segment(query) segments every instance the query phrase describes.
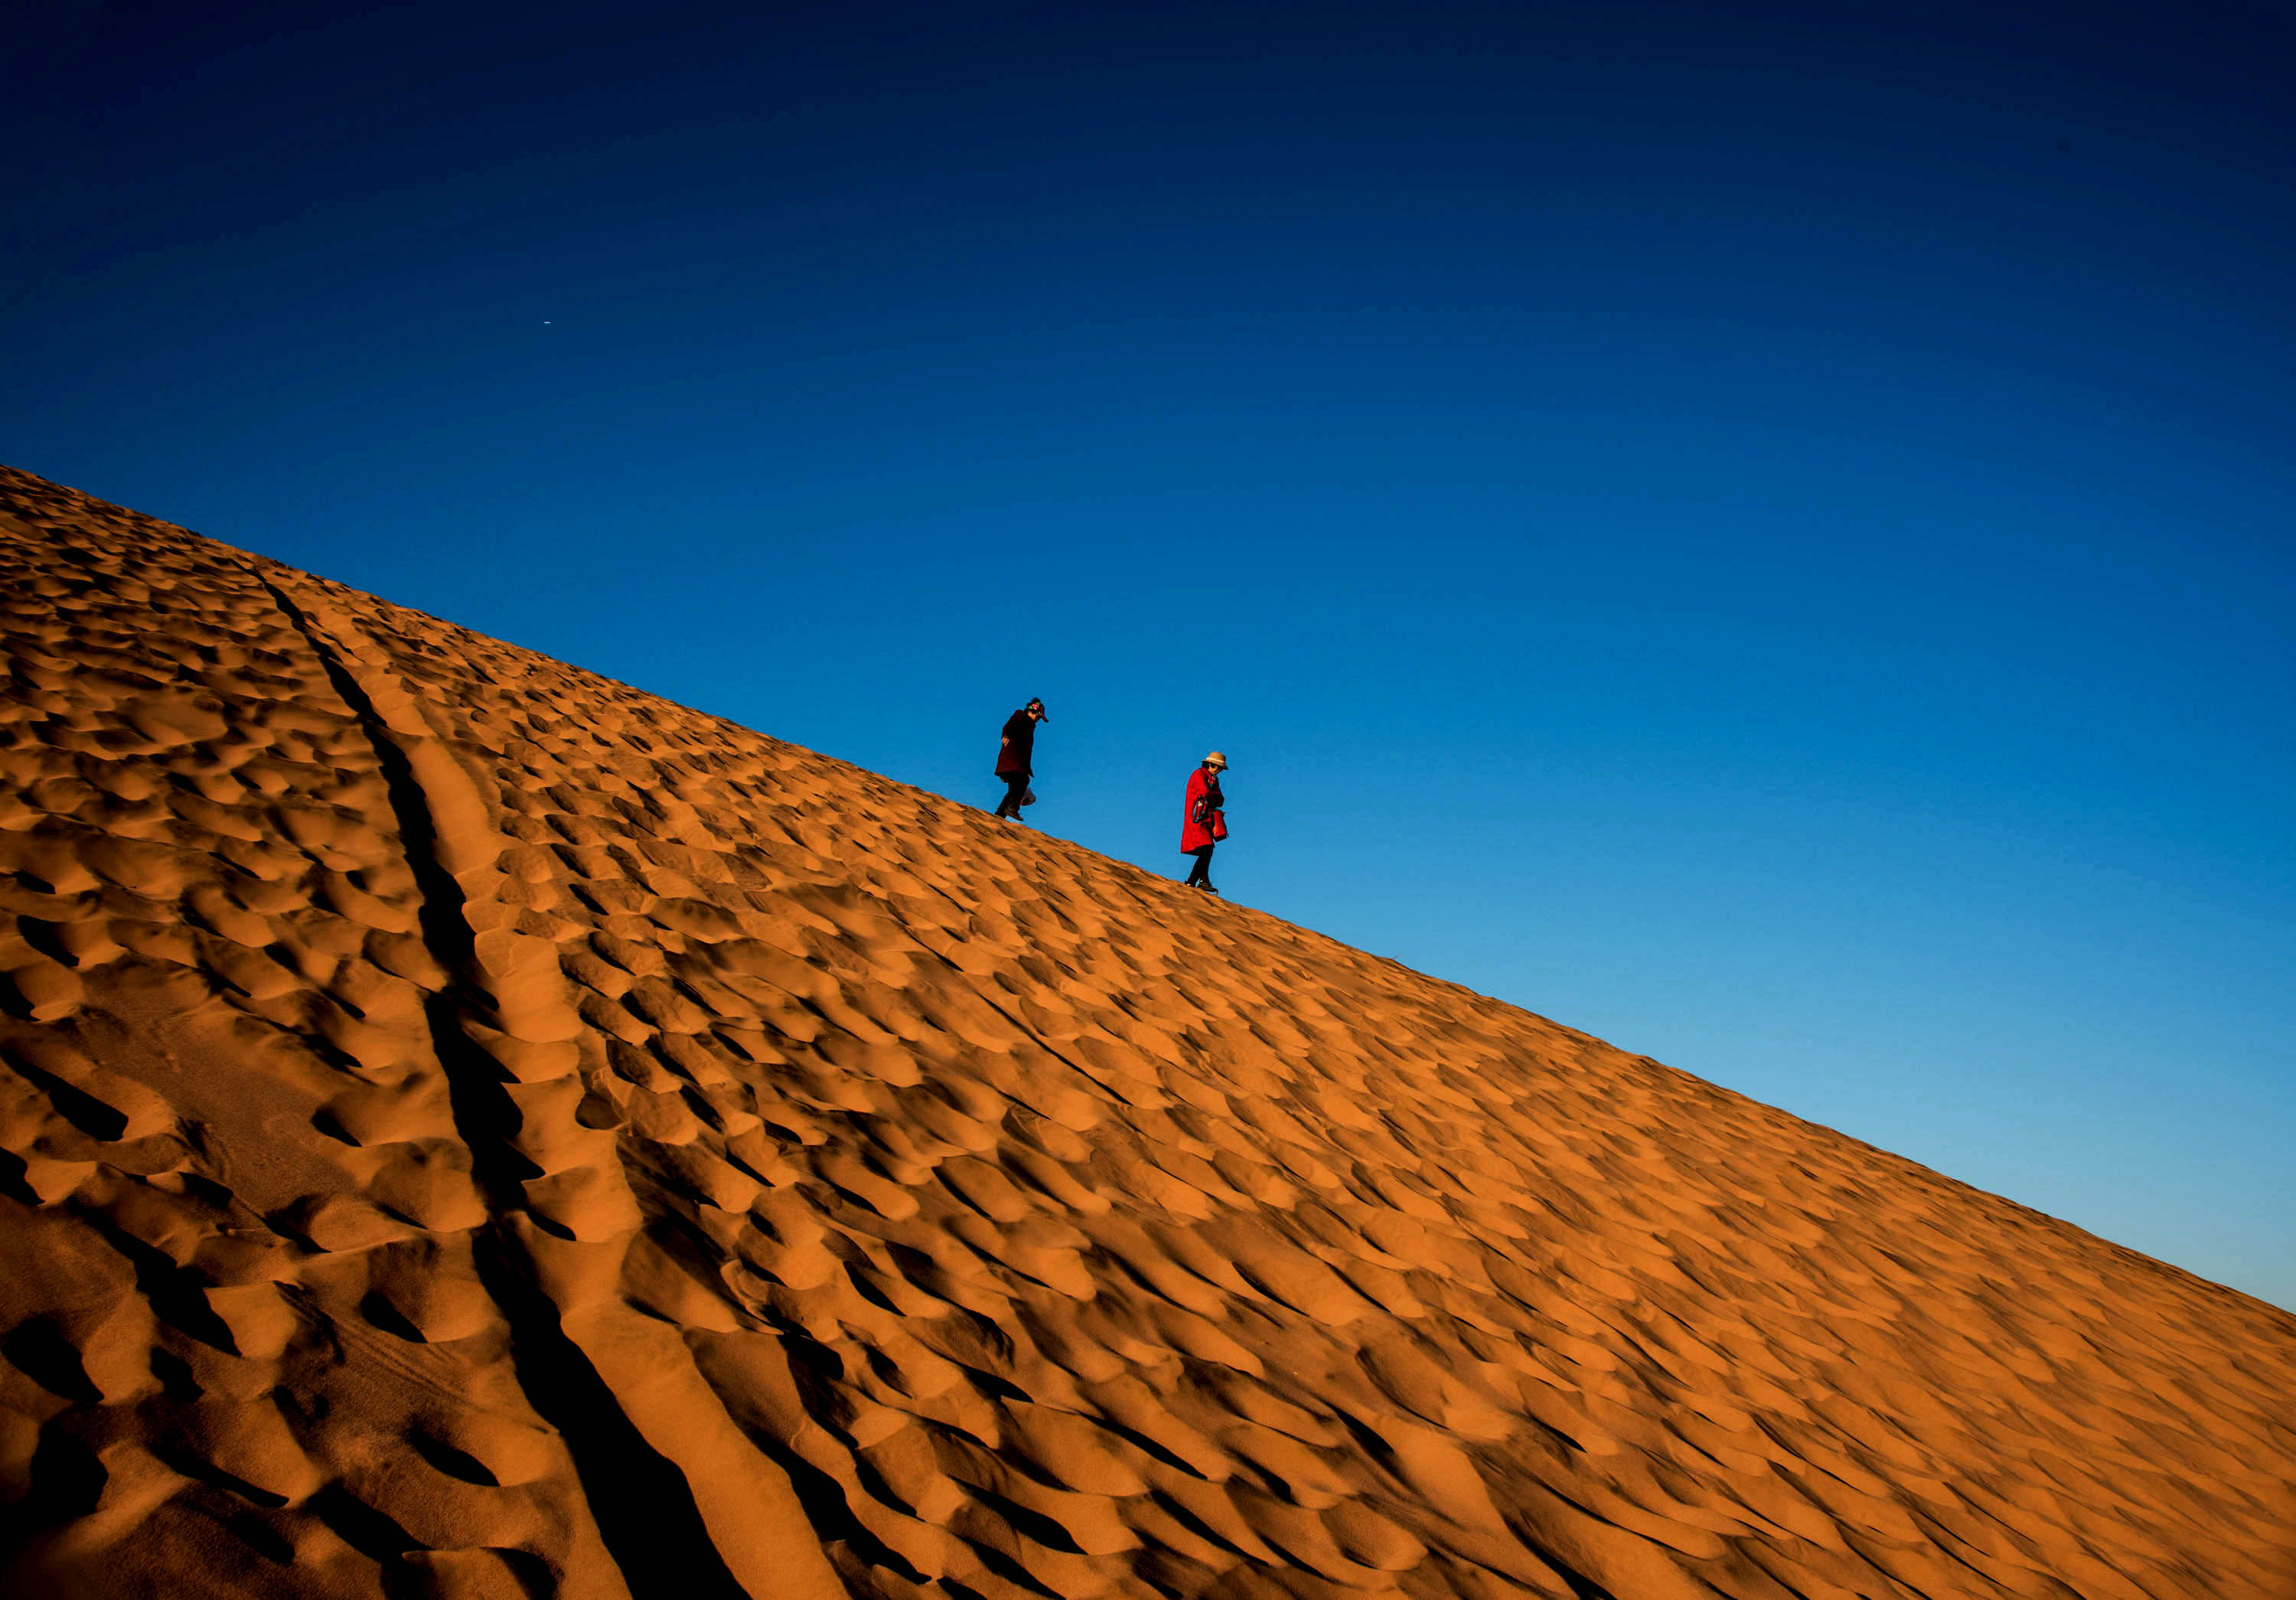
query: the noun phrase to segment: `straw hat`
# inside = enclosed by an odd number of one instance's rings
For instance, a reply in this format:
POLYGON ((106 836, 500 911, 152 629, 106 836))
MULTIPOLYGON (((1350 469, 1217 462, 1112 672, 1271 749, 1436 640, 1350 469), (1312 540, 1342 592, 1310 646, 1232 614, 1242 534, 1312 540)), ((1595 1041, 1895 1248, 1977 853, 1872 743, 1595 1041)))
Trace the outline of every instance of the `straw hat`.
POLYGON ((1204 765, 1216 767, 1225 770, 1228 765, 1227 759, 1222 751, 1213 751, 1204 759, 1204 765))

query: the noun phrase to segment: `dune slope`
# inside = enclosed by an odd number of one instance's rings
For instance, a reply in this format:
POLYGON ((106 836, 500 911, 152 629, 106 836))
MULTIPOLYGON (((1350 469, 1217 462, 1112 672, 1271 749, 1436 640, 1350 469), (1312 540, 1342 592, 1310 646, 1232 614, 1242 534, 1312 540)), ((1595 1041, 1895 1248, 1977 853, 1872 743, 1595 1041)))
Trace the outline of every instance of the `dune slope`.
POLYGON ((0 1588, 12 1595, 587 1596, 1551 1596, 1554 1600, 2013 1596, 2060 1600, 2284 1600, 2296 1592, 2296 1317, 1550 1022, 953 803, 12 471, 0 477, 6 693, 0 750, 0 1588))

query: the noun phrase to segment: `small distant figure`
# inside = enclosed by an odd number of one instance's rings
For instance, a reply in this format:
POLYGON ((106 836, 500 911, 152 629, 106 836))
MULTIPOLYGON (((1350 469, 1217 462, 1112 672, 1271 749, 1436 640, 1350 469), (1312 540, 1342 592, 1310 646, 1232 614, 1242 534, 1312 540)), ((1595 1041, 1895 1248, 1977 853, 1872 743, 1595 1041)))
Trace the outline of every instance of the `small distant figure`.
POLYGON ((1033 697, 1024 707, 1012 714, 1004 726, 995 775, 1005 782, 1008 791, 994 814, 998 817, 1021 821, 1021 807, 1035 800, 1029 786, 1033 773, 1033 748, 1037 722, 1049 720, 1042 699, 1033 697))
POLYGON ((1210 881, 1210 865, 1217 842, 1227 836, 1220 778, 1229 763, 1222 752, 1215 751, 1207 755, 1198 768, 1193 771, 1187 783, 1181 849, 1195 857, 1186 885, 1217 896, 1219 892, 1210 881))

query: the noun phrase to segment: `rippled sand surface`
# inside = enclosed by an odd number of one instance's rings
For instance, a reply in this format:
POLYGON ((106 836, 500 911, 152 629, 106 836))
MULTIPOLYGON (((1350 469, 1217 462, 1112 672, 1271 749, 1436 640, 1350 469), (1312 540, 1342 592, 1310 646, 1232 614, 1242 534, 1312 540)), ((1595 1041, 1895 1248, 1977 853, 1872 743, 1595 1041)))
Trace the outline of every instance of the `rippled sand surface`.
POLYGON ((0 718, 0 1589, 12 1596, 1435 1596, 2291 1600, 2296 1583, 2296 1317, 1525 1012, 861 770, 17 472, 0 476, 0 632, 11 680, 0 718))

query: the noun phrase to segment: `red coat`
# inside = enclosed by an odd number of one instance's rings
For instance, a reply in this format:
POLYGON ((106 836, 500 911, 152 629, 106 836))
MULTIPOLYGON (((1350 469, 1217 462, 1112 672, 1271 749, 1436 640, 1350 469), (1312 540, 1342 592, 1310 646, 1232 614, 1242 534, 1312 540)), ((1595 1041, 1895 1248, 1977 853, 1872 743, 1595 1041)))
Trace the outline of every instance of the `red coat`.
POLYGON ((1200 765, 1192 774, 1187 784, 1181 848, 1182 853, 1190 853, 1215 843, 1208 824, 1196 821, 1199 800, 1209 797, 1212 809, 1224 808, 1224 800, 1217 771, 1200 765))

